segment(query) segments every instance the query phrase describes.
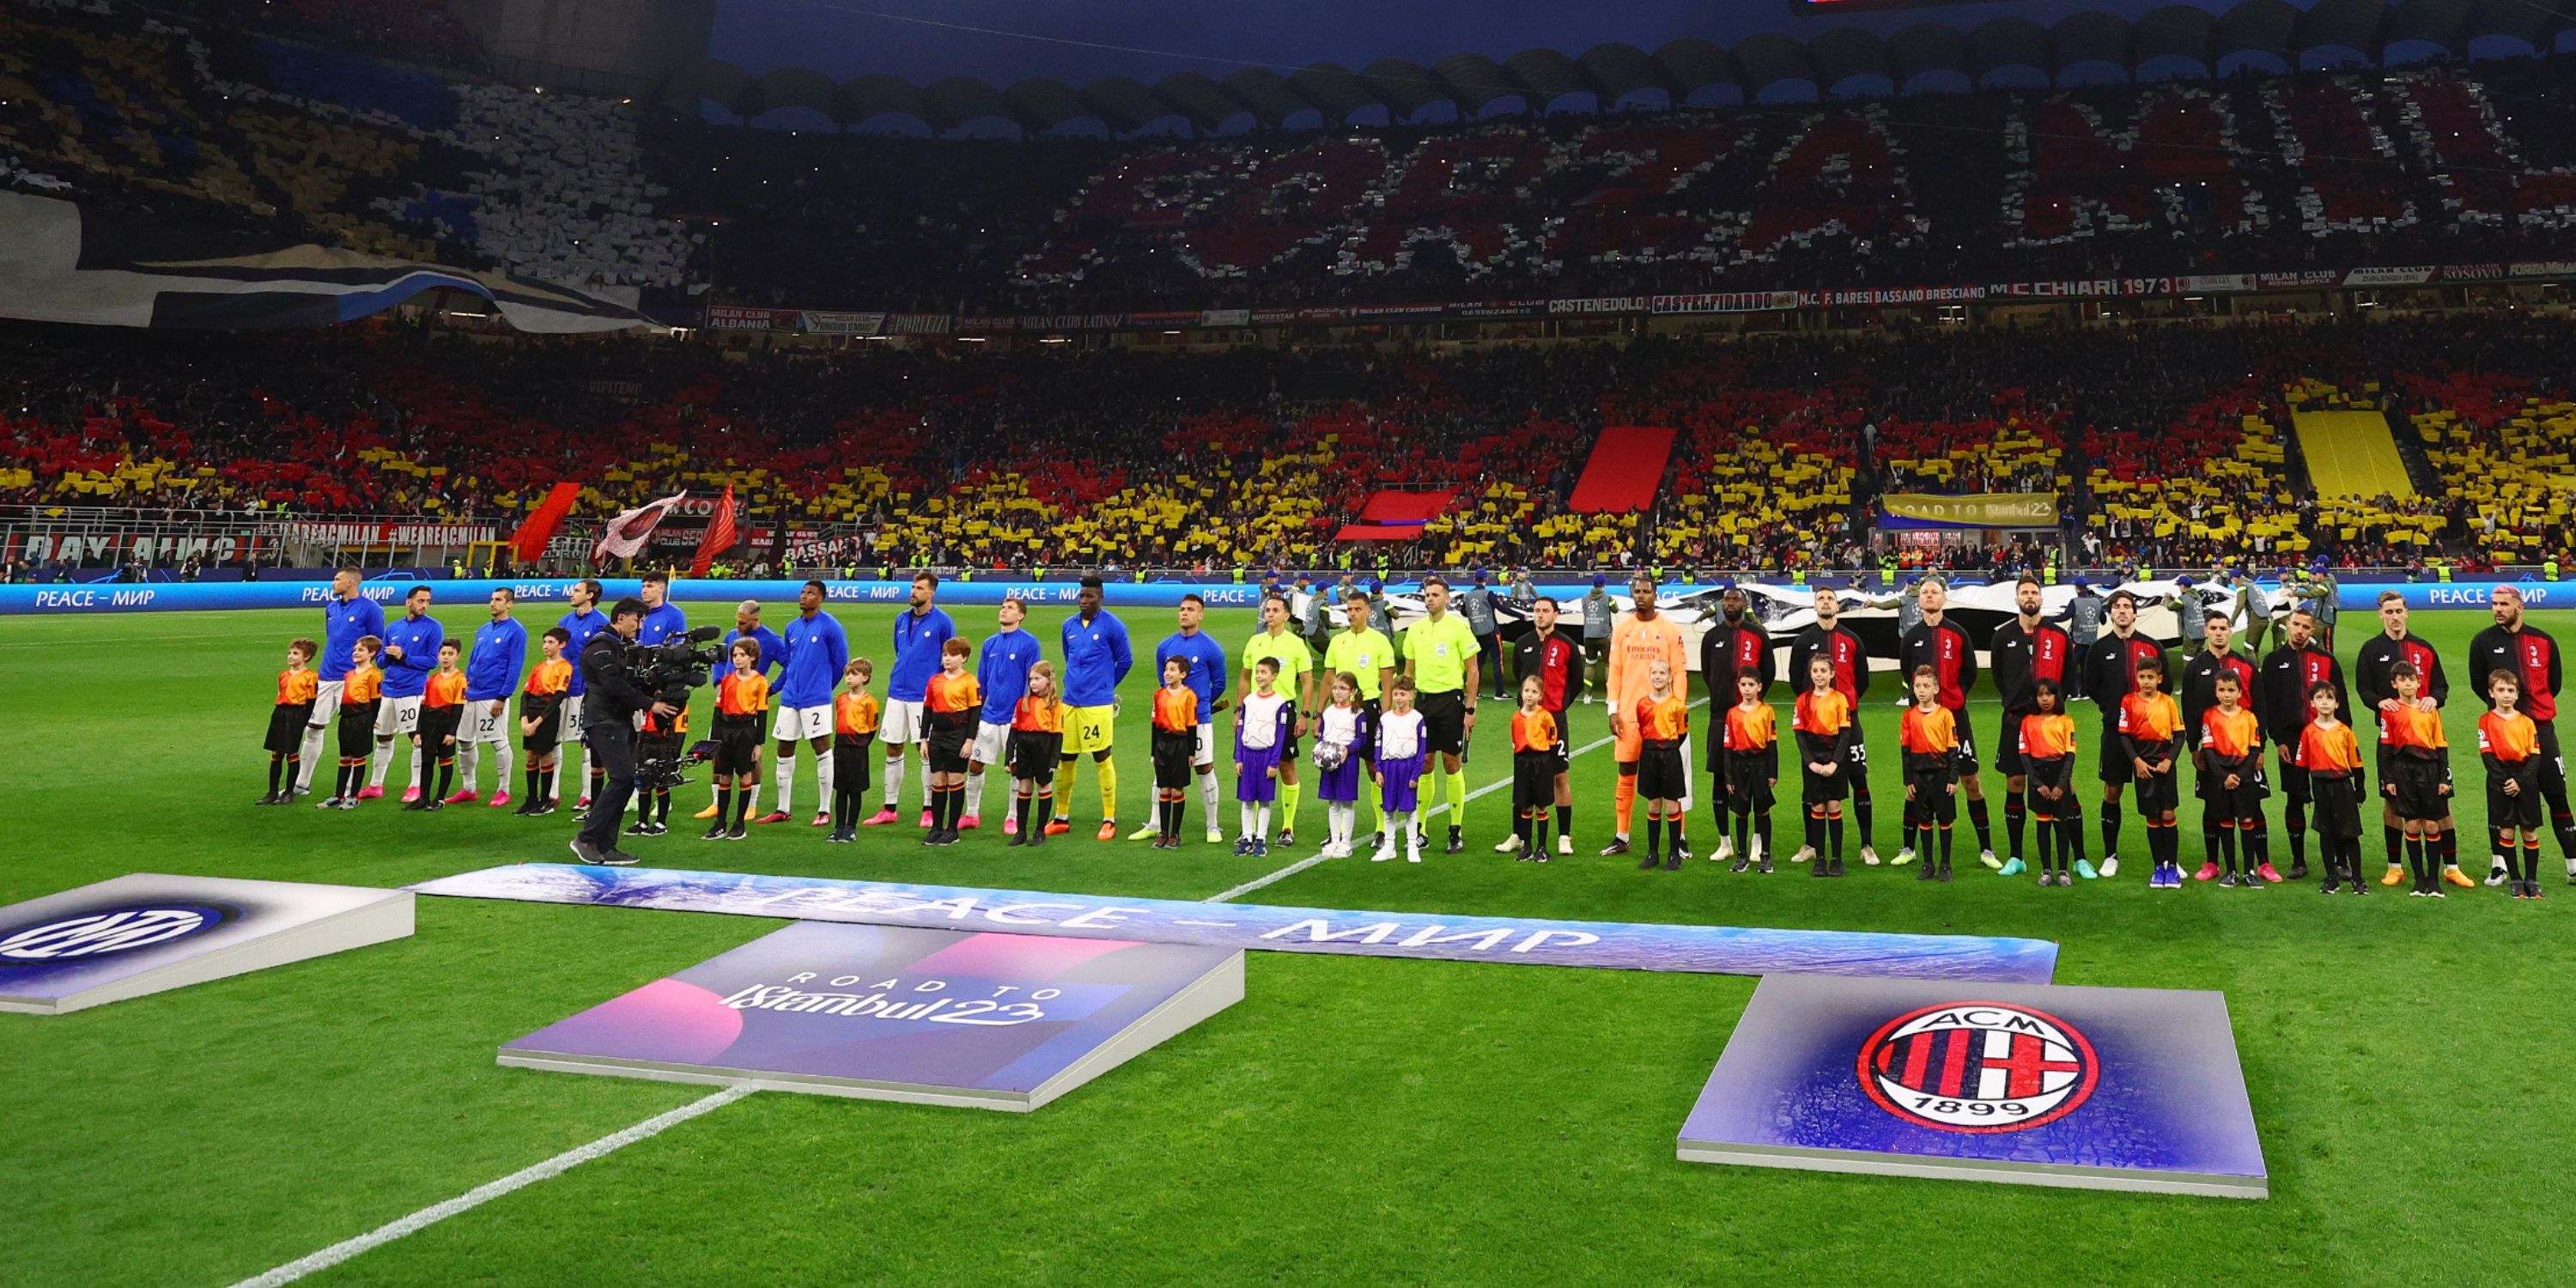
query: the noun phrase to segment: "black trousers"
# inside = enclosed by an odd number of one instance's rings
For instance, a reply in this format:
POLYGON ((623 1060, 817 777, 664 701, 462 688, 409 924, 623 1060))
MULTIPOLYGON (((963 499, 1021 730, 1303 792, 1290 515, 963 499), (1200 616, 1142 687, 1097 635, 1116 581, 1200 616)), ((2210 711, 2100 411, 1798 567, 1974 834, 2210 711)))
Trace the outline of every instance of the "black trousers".
POLYGON ((631 803, 636 783, 635 733, 632 729, 612 724, 591 723, 584 728, 583 739, 588 748, 591 764, 603 770, 607 779, 601 792, 593 801, 579 836, 603 852, 615 849, 626 807, 631 803))

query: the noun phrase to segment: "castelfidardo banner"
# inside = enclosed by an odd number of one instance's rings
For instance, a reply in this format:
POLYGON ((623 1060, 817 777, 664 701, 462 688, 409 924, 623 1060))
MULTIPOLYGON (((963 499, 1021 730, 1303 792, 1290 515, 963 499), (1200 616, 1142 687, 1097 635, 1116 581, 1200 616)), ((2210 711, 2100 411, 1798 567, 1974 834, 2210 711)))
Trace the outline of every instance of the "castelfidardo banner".
POLYGON ((1881 496, 1887 514, 1893 519, 1954 526, 1992 528, 2055 528, 2060 521, 2056 495, 2048 493, 2009 492, 1968 495, 1946 495, 1911 493, 1891 493, 1881 496))

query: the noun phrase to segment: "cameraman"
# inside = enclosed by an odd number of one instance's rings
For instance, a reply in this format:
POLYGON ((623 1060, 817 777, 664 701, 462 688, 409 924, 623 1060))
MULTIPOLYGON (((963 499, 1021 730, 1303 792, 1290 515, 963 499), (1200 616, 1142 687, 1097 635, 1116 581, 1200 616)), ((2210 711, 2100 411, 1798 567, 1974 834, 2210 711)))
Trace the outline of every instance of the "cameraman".
POLYGON ((640 600, 621 599, 611 611, 608 629, 594 636, 582 650, 578 664, 585 688, 582 735, 593 763, 604 769, 605 783, 570 847, 583 864, 632 865, 638 858, 616 849, 617 835, 636 783, 636 715, 648 709, 660 715, 676 714, 677 709, 650 696, 633 682, 627 652, 637 637, 647 610, 640 600))

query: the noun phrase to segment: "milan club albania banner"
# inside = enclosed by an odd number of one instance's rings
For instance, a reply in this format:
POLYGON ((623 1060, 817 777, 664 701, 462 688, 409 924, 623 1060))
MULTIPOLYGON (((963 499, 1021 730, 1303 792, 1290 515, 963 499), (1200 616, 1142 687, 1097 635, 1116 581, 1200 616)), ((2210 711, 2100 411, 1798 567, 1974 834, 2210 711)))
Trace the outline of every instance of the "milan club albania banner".
POLYGON ((411 935, 414 895, 398 890, 195 876, 133 874, 0 908, 0 1010, 56 1015, 411 935))
POLYGON ((2059 524, 2059 514, 2056 495, 2048 493, 1990 493, 1971 495, 1945 495, 1892 492, 1881 497, 1887 515, 1894 520, 1945 526, 1993 528, 2053 528, 2059 524))
POLYGON ((1242 999, 1245 984, 1240 951, 1144 942, 806 922, 793 925, 508 1043, 498 1054, 502 1065, 1021 1111, 1035 1109, 1242 999))
POLYGON ((1784 971, 1974 981, 2044 982, 2053 976, 2057 945, 2041 940, 1456 916, 1178 901, 712 872, 522 863, 461 874, 414 887, 430 895, 708 912, 880 925, 905 925, 1284 951, 1706 973, 1759 974, 1784 971))
POLYGON ((2267 1174, 2223 997, 2216 992, 2055 986, 1974 986, 1904 980, 1775 975, 1762 980, 1679 1135, 1677 1154, 1685 1161, 2251 1198, 2268 1196, 2267 1174))

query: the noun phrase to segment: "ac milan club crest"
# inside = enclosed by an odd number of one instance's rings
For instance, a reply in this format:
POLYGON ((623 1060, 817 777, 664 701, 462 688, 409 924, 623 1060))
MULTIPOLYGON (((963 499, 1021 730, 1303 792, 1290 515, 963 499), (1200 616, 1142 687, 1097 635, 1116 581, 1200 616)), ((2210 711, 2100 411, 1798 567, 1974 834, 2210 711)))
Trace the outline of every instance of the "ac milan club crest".
POLYGON ((2092 1045, 2080 1031, 2054 1015, 2028 1007, 1994 1002, 1966 1001, 1922 1007, 1885 1022, 1860 1046, 1856 1075, 1872 1100, 1889 1113, 1916 1125, 1950 1132, 1997 1133, 2024 1130, 2061 1119, 2084 1103, 2096 1088, 2100 1066, 2092 1045))

